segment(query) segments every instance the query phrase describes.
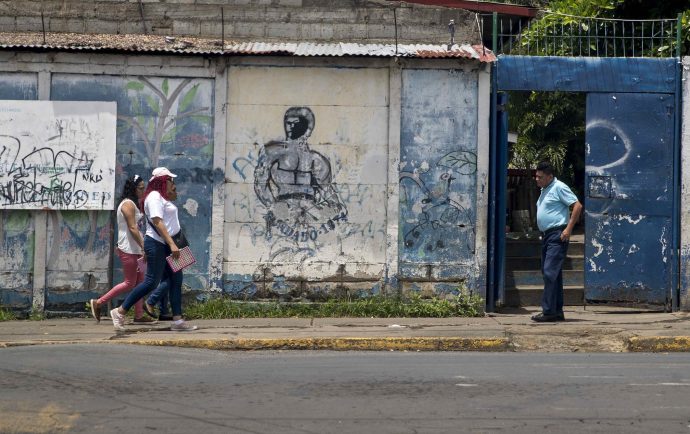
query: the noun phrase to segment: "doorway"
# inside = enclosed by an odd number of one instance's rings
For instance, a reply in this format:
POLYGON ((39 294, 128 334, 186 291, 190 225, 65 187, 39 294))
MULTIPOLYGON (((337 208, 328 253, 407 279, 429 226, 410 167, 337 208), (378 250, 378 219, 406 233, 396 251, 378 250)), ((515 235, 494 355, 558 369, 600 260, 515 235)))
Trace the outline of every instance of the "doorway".
MULTIPOLYGON (((679 132, 679 71, 676 59, 539 57, 531 56, 500 56, 497 65, 496 91, 563 92, 578 92, 586 97, 585 128, 584 173, 572 172, 573 188, 585 205, 583 268, 583 300, 588 303, 621 303, 669 308, 678 305, 678 259, 676 254, 679 244, 680 161, 679 132)), ((496 307, 507 303, 506 289, 509 283, 500 266, 489 270, 496 307)), ((494 227, 495 237, 489 238, 498 248, 488 248, 499 255, 493 261, 505 261, 507 250, 505 227, 494 227)), ((508 204, 508 181, 501 180, 492 191, 497 197, 492 203, 508 204)), ((494 164, 491 169, 498 171, 497 180, 506 175, 507 165, 494 164)), ((501 140, 495 140, 494 156, 500 154, 501 140)), ((506 206, 494 206, 491 212, 506 213, 506 206)), ((541 276, 528 276, 536 286, 541 284, 541 276)), ((531 219, 526 218, 527 229, 533 229, 531 219)))
MULTIPOLYGON (((510 91, 507 96, 508 125, 506 194, 505 263, 505 307, 539 306, 542 293, 541 254, 540 233, 536 223, 536 202, 541 194, 534 179, 536 163, 545 160, 551 162, 556 171, 555 176, 571 188, 581 203, 586 206, 584 191, 585 165, 585 145, 586 93, 578 92, 510 91)), ((563 271, 565 305, 582 305, 584 300, 584 212, 573 231, 563 271)))

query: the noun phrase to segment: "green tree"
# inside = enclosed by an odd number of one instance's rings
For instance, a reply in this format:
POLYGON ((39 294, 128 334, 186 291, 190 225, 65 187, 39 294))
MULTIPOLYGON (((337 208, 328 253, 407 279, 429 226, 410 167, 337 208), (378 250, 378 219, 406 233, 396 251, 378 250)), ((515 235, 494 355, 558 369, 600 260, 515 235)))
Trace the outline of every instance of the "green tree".
POLYGON ((510 153, 510 166, 514 168, 534 168, 540 160, 549 160, 554 165, 559 178, 570 185, 579 197, 583 187, 585 128, 585 94, 568 92, 510 92, 508 105, 510 130, 518 132, 518 138, 510 153))

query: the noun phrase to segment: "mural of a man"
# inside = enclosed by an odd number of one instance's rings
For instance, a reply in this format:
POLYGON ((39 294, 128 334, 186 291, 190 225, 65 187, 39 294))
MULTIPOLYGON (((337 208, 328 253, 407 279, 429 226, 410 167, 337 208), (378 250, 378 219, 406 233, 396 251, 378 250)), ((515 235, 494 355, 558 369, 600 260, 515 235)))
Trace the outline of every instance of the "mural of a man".
POLYGON ((273 236, 273 227, 278 228, 281 236, 293 239, 297 243, 312 243, 321 235, 333 229, 333 221, 344 220, 347 212, 333 184, 330 161, 323 155, 310 149, 308 141, 315 127, 315 115, 309 107, 291 107, 285 112, 284 119, 285 141, 270 141, 262 148, 254 174, 254 189, 258 198, 267 209, 265 217, 267 225, 267 240, 273 236))

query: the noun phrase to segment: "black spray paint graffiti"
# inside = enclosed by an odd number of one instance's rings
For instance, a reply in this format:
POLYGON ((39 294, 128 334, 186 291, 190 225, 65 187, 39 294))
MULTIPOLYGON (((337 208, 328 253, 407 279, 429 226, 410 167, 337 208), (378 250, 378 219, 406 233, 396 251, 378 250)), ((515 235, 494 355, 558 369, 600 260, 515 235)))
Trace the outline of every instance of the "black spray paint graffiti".
MULTIPOLYGON (((293 245, 297 244, 301 250, 313 252, 314 244, 320 236, 335 230, 338 226, 347 221, 347 210, 334 186, 330 162, 324 155, 310 149, 307 142, 315 126, 315 116, 308 107, 292 107, 284 114, 284 126, 286 137, 284 141, 266 143, 261 151, 254 173, 254 189, 258 198, 268 210, 264 217, 266 224, 265 239, 270 240, 274 236, 290 240, 293 245)), ((271 254, 273 260, 278 252, 283 253, 281 248, 271 254)))
POLYGON ((457 201, 451 198, 451 183, 457 179, 453 174, 464 175, 470 175, 477 172, 476 154, 468 151, 455 151, 445 155, 436 163, 436 167, 443 167, 449 170, 439 176, 439 180, 431 190, 421 178, 419 172, 401 171, 399 179, 402 191, 405 196, 404 202, 409 203, 414 200, 414 194, 405 185, 407 180, 412 181, 416 191, 421 195, 421 207, 416 216, 416 221, 411 228, 404 232, 404 246, 408 249, 414 249, 421 248, 428 253, 450 247, 452 242, 457 240, 447 239, 448 231, 457 228, 466 228, 472 226, 471 213, 457 201))
POLYGON ((83 153, 81 157, 65 151, 54 152, 50 147, 34 148, 22 156, 22 138, 8 135, 0 135, 0 206, 15 206, 25 204, 62 208, 67 207, 77 209, 90 202, 98 201, 104 202, 110 199, 110 192, 87 191, 81 187, 87 184, 99 184, 103 179, 101 173, 92 173, 93 160, 83 153))

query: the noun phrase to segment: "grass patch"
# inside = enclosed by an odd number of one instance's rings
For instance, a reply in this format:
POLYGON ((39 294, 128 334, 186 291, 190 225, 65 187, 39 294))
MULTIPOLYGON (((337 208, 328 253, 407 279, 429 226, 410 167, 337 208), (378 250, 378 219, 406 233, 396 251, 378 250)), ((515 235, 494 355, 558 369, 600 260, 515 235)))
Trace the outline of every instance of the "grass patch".
POLYGON ((5 321, 9 321, 16 320, 17 318, 15 314, 11 311, 0 307, 0 322, 5 321))
POLYGON ((399 317, 473 317, 482 316, 484 312, 484 300, 476 295, 466 295, 462 294, 445 299, 427 299, 414 295, 404 299, 379 296, 355 300, 333 300, 321 303, 248 302, 238 301, 225 298, 217 298, 202 302, 195 302, 185 308, 185 317, 192 319, 262 318, 307 318, 352 317, 382 318, 399 317))

